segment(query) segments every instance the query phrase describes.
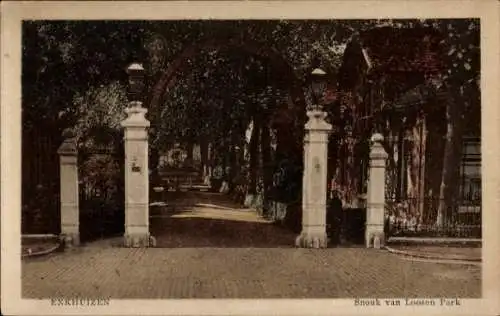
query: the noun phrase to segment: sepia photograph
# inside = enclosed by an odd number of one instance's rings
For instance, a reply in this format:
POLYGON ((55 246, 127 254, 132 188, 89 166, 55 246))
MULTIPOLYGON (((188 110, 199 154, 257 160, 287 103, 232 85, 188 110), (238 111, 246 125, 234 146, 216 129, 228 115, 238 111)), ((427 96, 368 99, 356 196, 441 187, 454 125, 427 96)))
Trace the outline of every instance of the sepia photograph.
MULTIPOLYGON (((228 18, 108 19, 22 19, 19 23, 19 98, 19 158, 19 195, 6 195, 5 167, 5 122, 10 117, 2 96, 2 266, 4 262, 5 227, 16 225, 18 253, 8 255, 19 262, 20 300, 44 302, 46 308, 67 308, 72 312, 100 313, 124 300, 225 299, 237 300, 310 299, 347 300, 346 307, 364 309, 363 314, 378 306, 420 308, 457 312, 466 301, 484 299, 484 226, 494 224, 485 220, 485 173, 499 173, 484 169, 484 114, 482 21, 479 16, 391 18, 283 18, 278 15, 274 18, 228 18), (5 198, 19 210, 19 223, 5 222, 5 198)), ((8 296, 2 283, 3 305, 8 296)))

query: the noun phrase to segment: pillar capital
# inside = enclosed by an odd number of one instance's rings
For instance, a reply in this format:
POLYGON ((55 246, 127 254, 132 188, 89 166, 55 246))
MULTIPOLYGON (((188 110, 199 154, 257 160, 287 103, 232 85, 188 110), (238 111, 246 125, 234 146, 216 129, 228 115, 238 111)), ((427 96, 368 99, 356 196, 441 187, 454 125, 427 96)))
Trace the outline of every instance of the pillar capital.
POLYGON ((319 131, 328 132, 332 130, 332 125, 326 122, 325 119, 326 118, 328 114, 324 111, 317 109, 312 109, 306 112, 309 119, 305 126, 306 131, 307 130, 314 131, 319 131))
POLYGON ((133 101, 129 103, 129 107, 124 110, 128 117, 125 120, 121 122, 121 126, 125 128, 147 128, 150 126, 150 122, 145 118, 145 114, 147 113, 147 109, 142 107, 142 102, 138 101, 133 101))
POLYGON ((384 137, 379 133, 376 133, 372 135, 371 139, 370 160, 383 160, 385 161, 388 157, 388 155, 385 150, 383 144, 384 137))
POLYGON ((77 148, 77 139, 75 134, 71 129, 67 129, 62 132, 64 133, 63 134, 64 140, 60 146, 57 152, 60 156, 77 156, 78 153, 77 148))

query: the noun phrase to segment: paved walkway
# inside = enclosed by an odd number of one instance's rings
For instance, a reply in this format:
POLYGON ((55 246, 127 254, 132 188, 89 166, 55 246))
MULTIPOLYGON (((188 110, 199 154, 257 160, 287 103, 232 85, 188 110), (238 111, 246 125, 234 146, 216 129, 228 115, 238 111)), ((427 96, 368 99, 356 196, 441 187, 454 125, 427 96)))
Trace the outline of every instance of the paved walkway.
POLYGON ((152 231, 156 234, 160 248, 140 249, 113 247, 113 239, 91 243, 74 251, 23 260, 22 289, 23 298, 45 298, 57 296, 72 296, 124 298, 337 298, 363 297, 447 297, 478 298, 481 294, 481 267, 477 266, 409 261, 383 250, 356 248, 302 249, 293 248, 294 234, 258 218, 255 213, 247 210, 210 206, 216 197, 201 202, 192 196, 186 197, 153 212, 152 231))
POLYGON ((296 236, 297 235, 287 229, 275 225, 259 216, 256 211, 244 208, 230 201, 219 193, 199 192, 186 192, 168 199, 168 206, 153 207, 151 211, 151 231, 157 240, 157 246, 173 248, 180 247, 265 247, 269 248, 280 247, 293 248, 296 236))
POLYGON ((23 262, 22 288, 23 297, 40 298, 59 296, 102 296, 116 298, 338 298, 361 297, 481 297, 481 272, 478 266, 454 265, 409 261, 384 251, 359 248, 336 248, 321 250, 298 249, 234 248, 179 248, 173 249, 161 248, 139 249, 89 247, 72 253, 54 254, 46 257, 29 259, 23 262))

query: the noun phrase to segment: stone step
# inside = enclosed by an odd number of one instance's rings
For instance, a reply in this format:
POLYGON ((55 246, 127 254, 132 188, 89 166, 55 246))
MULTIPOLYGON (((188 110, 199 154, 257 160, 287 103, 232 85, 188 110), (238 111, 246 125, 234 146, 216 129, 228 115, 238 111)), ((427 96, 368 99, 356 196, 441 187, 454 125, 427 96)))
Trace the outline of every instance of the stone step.
POLYGON ((166 190, 170 191, 174 191, 178 190, 183 191, 208 191, 212 188, 208 185, 204 184, 191 184, 193 185, 186 184, 182 184, 178 186, 169 187, 163 186, 157 186, 152 189, 157 192, 162 192, 166 190))

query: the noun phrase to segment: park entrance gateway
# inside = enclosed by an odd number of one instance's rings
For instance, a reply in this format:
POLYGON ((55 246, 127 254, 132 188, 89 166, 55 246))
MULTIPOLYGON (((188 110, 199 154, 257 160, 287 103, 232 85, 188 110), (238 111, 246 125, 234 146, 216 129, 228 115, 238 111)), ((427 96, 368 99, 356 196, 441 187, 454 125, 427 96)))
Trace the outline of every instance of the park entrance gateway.
MULTIPOLYGON (((124 245, 130 247, 146 247, 155 245, 155 239, 149 232, 149 197, 148 130, 150 123, 146 118, 147 109, 142 107, 142 102, 134 99, 139 90, 135 85, 140 85, 142 66, 134 63, 128 70, 131 77, 131 100, 126 110, 127 117, 121 124, 124 130, 124 154, 125 219, 124 245)), ((308 120, 305 126, 305 137, 303 155, 304 164, 302 196, 302 230, 295 243, 297 247, 314 248, 327 248, 326 217, 327 185, 328 138, 332 126, 325 121, 327 114, 319 105, 313 105, 307 112, 308 120)), ((368 193, 368 216, 366 236, 366 247, 379 247, 383 241, 383 209, 379 205, 383 205, 385 152, 379 144, 384 138, 377 134, 372 138, 373 148, 370 157, 373 162, 370 166, 373 170, 368 193)), ((65 202, 62 209, 62 235, 67 245, 75 245, 79 244, 78 224, 78 204, 65 202)), ((62 167, 61 172, 62 181, 78 183, 76 160, 67 159, 77 151, 68 149, 73 142, 70 134, 60 150, 62 167)), ((61 195, 62 201, 71 201, 78 190, 78 185, 74 187, 65 185, 61 195)), ((316 101, 324 93, 322 85, 315 87, 316 101)), ((316 68, 312 74, 323 76, 325 72, 316 68)), ((312 77, 317 81, 323 80, 312 77)))
MULTIPOLYGON (((378 28, 360 34, 348 43, 340 70, 337 99, 326 106, 317 100, 311 101, 305 97, 300 84, 282 61, 274 55, 270 58, 278 65, 273 71, 285 78, 281 83, 287 87, 292 87, 290 94, 295 96, 287 105, 278 104, 270 110, 252 114, 253 130, 250 137, 261 141, 248 144, 249 151, 262 153, 264 164, 272 162, 271 145, 271 129, 277 130, 277 150, 282 158, 300 151, 302 168, 300 229, 297 233, 296 246, 320 248, 328 246, 325 229, 326 198, 329 190, 339 190, 345 208, 360 209, 366 216, 364 235, 366 247, 380 247, 384 242, 384 218, 388 202, 396 204, 405 204, 417 214, 431 217, 434 209, 439 208, 439 214, 445 217, 446 203, 438 199, 426 201, 427 194, 439 192, 438 181, 432 177, 441 168, 426 144, 440 140, 442 129, 429 119, 445 113, 440 91, 431 89, 428 78, 442 70, 432 44, 439 36, 424 29, 416 30, 412 36, 392 36, 398 32, 413 32, 413 30, 395 30, 391 28, 378 28), (416 55, 414 63, 423 67, 402 71, 395 61, 405 59, 404 48, 398 47, 398 52, 385 58, 378 38, 405 38, 418 42, 419 37, 429 44, 416 55), (419 73, 410 82, 401 79, 409 72, 419 73), (298 141, 285 146, 287 132, 294 134, 291 138, 298 141), (301 94, 304 105, 296 106, 296 97, 301 94), (272 120, 274 127, 265 124, 272 120), (382 37, 379 33, 392 35, 382 37)), ((143 71, 141 64, 133 64, 129 69, 131 91, 126 119, 122 122, 123 154, 122 160, 125 216, 124 225, 125 245, 141 247, 155 245, 149 230, 149 217, 150 171, 155 172, 159 155, 151 148, 149 136, 155 135, 161 116, 161 107, 164 91, 173 87, 183 65, 188 63, 203 49, 196 45, 180 54, 166 71, 160 74, 149 98, 142 105, 143 71)), ((77 162, 74 158, 76 149, 67 149, 74 140, 68 135, 60 151, 61 161, 61 232, 68 244, 78 244, 79 208, 77 199, 80 182, 77 162)), ((459 192, 477 191, 478 177, 471 179, 469 162, 476 153, 471 151, 463 164, 464 181, 459 192)), ((476 205, 462 204, 448 209, 457 209, 460 214, 481 208, 476 205)), ((322 87, 326 96, 338 86, 329 83, 322 87)), ((467 150, 478 152, 472 144, 466 143, 467 150)), ((269 181, 270 172, 263 172, 264 182, 269 181)), ((250 157, 250 167, 258 165, 254 158, 250 157)), ((239 144, 227 151, 234 152, 243 146, 239 144)), ((253 46, 249 50, 263 52, 259 47, 253 46)), ((255 190, 248 190, 248 196, 257 195, 255 190)), ((256 177, 251 177, 251 181, 256 188, 256 177)), ((311 75, 322 73, 318 67, 311 75)), ((230 43, 236 46, 241 47, 241 43, 230 43)))

